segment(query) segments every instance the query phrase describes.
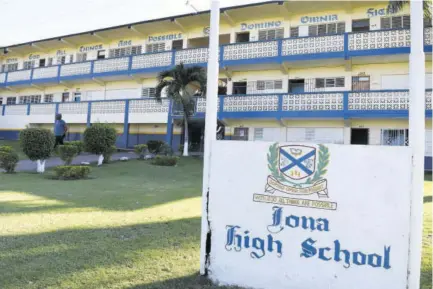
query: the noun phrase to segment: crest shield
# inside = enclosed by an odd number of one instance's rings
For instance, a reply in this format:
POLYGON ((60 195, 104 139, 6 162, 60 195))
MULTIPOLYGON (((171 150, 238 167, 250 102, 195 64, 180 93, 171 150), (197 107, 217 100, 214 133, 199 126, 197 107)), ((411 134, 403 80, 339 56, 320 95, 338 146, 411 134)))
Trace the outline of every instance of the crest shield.
POLYGON ((287 146, 283 146, 279 148, 279 171, 289 178, 295 180, 300 180, 307 177, 311 176, 315 172, 316 166, 316 148, 312 147, 297 145, 291 145, 287 146))

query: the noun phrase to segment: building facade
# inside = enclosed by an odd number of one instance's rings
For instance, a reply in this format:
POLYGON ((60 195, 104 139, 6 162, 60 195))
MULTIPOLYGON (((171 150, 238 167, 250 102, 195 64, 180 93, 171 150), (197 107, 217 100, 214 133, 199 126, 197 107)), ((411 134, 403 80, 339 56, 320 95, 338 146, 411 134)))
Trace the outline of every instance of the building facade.
MULTIPOLYGON (((221 93, 219 97, 218 122, 222 129, 220 137, 226 140, 308 142, 377 145, 407 145, 409 140, 408 130, 410 26, 409 7, 397 13, 388 7, 388 1, 296 2, 275 1, 221 9, 220 46, 219 56, 221 93)), ((55 113, 61 113, 70 127, 69 140, 80 139, 85 127, 97 122, 114 123, 118 132, 118 146, 129 147, 153 139, 166 140, 177 150, 182 138, 182 117, 176 105, 165 99, 160 104, 152 98, 158 72, 178 64, 207 66, 210 12, 200 12, 36 41, 0 48, 0 97, 2 108, 0 119, 0 138, 16 139, 20 130, 28 125, 52 128, 55 113)), ((431 170, 432 67, 431 63, 432 41, 431 22, 426 19, 424 33, 426 60, 426 160, 426 168, 431 170)), ((201 151, 203 147, 204 116, 206 100, 198 96, 190 127, 191 150, 201 151)))

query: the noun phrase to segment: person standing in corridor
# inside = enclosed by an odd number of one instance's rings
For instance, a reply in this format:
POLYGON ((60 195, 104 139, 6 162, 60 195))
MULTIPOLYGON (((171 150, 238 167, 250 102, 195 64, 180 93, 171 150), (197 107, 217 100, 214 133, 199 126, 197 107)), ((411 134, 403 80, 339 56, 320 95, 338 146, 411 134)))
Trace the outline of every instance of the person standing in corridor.
POLYGON ((68 128, 65 121, 63 120, 62 119, 62 115, 57 113, 54 128, 55 142, 55 146, 53 147, 57 147, 57 145, 62 145, 64 144, 63 141, 66 135, 68 128))

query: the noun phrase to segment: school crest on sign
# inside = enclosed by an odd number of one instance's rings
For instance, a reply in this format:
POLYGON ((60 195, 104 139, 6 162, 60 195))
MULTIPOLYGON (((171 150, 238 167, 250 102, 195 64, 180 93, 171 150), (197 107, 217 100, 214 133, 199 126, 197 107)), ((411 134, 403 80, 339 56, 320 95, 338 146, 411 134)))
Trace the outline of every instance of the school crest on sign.
POLYGON ((336 209, 336 203, 322 201, 329 198, 328 187, 328 183, 326 178, 327 168, 330 158, 330 154, 327 146, 323 145, 313 145, 309 146, 301 145, 284 145, 280 146, 277 142, 269 147, 267 156, 269 173, 265 187, 265 192, 273 196, 257 194, 254 195, 254 201, 287 205, 316 208, 334 210, 336 209), (279 192, 285 194, 295 196, 303 196, 303 199, 297 199, 285 197, 276 197, 274 192, 279 192))

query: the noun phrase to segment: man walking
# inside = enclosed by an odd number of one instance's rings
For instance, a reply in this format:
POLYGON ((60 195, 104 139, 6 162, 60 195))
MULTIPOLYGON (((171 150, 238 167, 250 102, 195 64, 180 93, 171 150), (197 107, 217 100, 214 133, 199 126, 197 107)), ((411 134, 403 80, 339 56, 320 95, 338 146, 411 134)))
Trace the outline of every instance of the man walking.
POLYGON ((63 120, 62 119, 62 115, 57 113, 54 128, 55 142, 55 146, 53 147, 57 147, 58 144, 62 145, 64 144, 63 141, 66 135, 68 128, 65 121, 63 120))

